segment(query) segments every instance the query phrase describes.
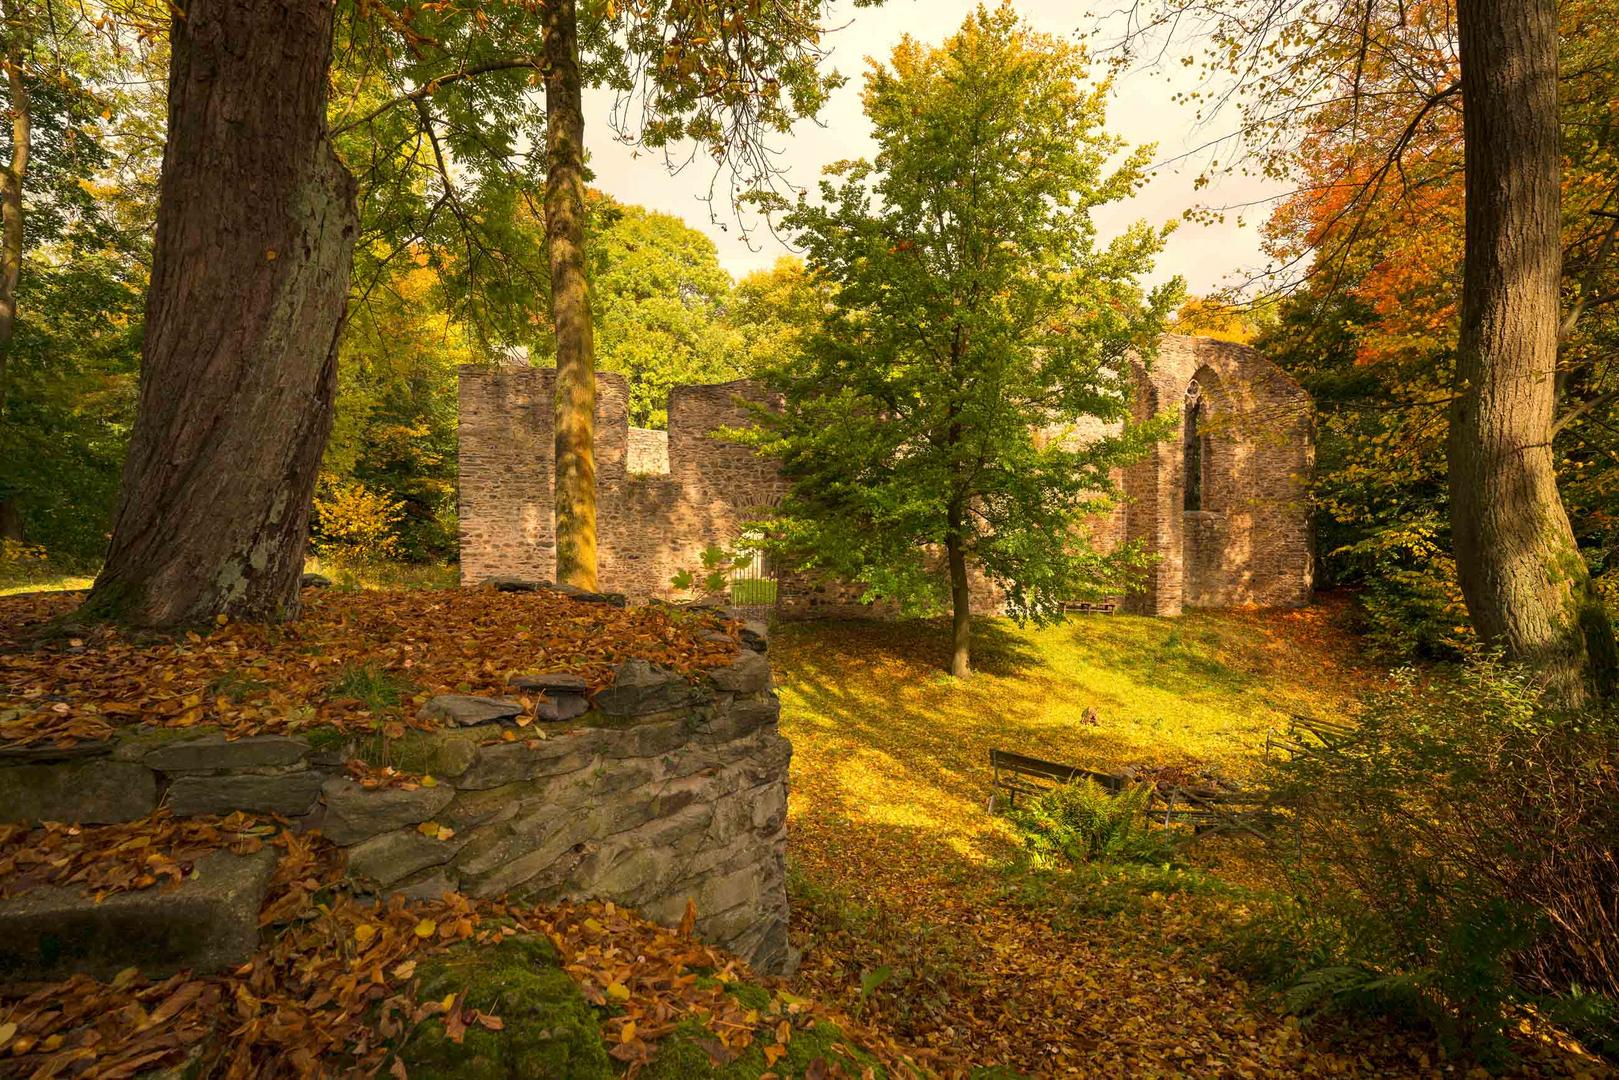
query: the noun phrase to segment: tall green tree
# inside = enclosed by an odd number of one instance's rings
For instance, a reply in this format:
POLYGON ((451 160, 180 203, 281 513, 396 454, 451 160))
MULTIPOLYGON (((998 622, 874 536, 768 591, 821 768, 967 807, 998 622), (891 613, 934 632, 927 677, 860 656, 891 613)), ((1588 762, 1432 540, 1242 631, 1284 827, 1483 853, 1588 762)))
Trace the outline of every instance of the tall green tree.
MULTIPOLYGON (((119 246, 84 181, 94 176, 104 165, 99 116, 111 94, 97 93, 92 77, 106 53, 89 28, 91 13, 72 5, 59 11, 37 0, 8 0, 0 5, 0 95, 6 113, 0 129, 0 446, 19 446, 34 438, 50 439, 60 433, 12 430, 11 425, 30 422, 34 399, 8 409, 14 383, 26 380, 31 390, 39 388, 34 376, 51 374, 35 368, 18 377, 13 360, 32 365, 40 359, 18 335, 25 270, 49 274, 70 269, 73 254, 80 249, 115 249, 119 246)), ((29 456, 9 457, 0 467, 0 539, 22 539, 26 531, 23 508, 29 485, 23 477, 7 475, 29 456)), ((32 285, 51 287, 38 279, 32 285)))
POLYGON ((835 166, 817 204, 802 199, 786 218, 813 272, 831 283, 833 303, 800 366, 775 369, 773 378, 787 393, 785 413, 767 419, 762 445, 780 455, 792 486, 778 522, 782 544, 810 565, 865 584, 871 594, 925 609, 946 597, 953 612, 952 674, 970 672, 970 565, 1002 589, 1014 616, 1054 617, 1068 598, 1117 589, 1140 555, 1131 547, 1103 556, 1088 543, 1083 520, 1108 502, 1111 469, 1142 453, 1161 432, 1158 424, 1126 425, 1112 435, 1093 432, 1130 414, 1132 353, 1148 353, 1181 291, 1179 280, 1149 291, 1142 284, 1165 233, 1140 222, 1107 244, 1099 244, 1092 209, 1128 196, 1140 182, 1150 147, 1128 153, 1104 130, 1106 85, 1088 85, 1086 56, 1078 47, 1031 30, 1008 8, 980 9, 938 48, 907 40, 868 75, 864 103, 879 149, 876 159, 835 166))
POLYGON ((714 383, 740 377, 740 337, 725 318, 733 281, 719 263, 715 245, 707 236, 673 216, 603 198, 592 209, 589 255, 591 286, 599 302, 593 306, 601 369, 624 373, 630 380, 630 423, 661 428, 667 423, 667 396, 673 386, 685 383, 714 383))
POLYGON ((447 222, 461 241, 463 272, 533 267, 502 250, 513 205, 545 206, 552 322, 558 329, 559 386, 568 387, 558 498, 574 507, 559 520, 559 577, 584 583, 592 576, 594 490, 588 465, 593 357, 583 245, 584 136, 579 106, 584 86, 604 86, 618 93, 617 137, 654 149, 702 151, 744 190, 772 181, 775 168, 766 141, 819 109, 837 76, 820 68, 826 0, 617 3, 526 0, 317 4, 202 1, 174 11, 168 121, 140 399, 107 561, 86 606, 91 616, 170 628, 225 613, 274 619, 295 615, 309 500, 332 415, 335 346, 357 247, 362 294, 447 222), (231 125, 208 122, 228 108, 231 125))

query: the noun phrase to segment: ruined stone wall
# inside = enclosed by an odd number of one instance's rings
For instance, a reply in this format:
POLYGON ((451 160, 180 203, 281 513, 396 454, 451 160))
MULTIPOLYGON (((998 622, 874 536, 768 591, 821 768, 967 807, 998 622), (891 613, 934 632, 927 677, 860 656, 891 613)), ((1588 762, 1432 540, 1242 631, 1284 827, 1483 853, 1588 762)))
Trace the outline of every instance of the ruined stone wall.
MULTIPOLYGON (((746 648, 698 684, 632 659, 621 665, 614 683, 596 695, 589 710, 571 722, 516 724, 520 703, 480 698, 440 698, 427 706, 461 716, 437 731, 410 731, 389 746, 390 762, 405 773, 432 775, 433 786, 364 788, 347 777, 343 764, 365 748, 315 737, 268 735, 235 739, 177 729, 130 730, 105 743, 0 753, 0 822, 107 823, 142 819, 161 805, 179 817, 244 812, 279 815, 345 848, 350 879, 377 894, 503 896, 544 901, 589 897, 614 900, 670 926, 680 923, 689 900, 696 905, 698 935, 742 955, 761 971, 780 972, 788 962, 785 863, 787 774, 791 747, 777 731, 779 707, 764 654, 746 648), (416 825, 431 821, 445 828, 428 836, 416 825)), ((75 925, 84 903, 27 895, 0 902, 0 929, 44 911, 52 925, 75 925)), ((0 945, 0 972, 53 973, 61 958, 33 955, 35 938, 11 933, 0 945)), ((257 902, 245 905, 250 931, 256 928, 257 902)), ((241 962, 226 949, 217 966, 241 962)), ((262 894, 268 870, 253 878, 262 894)))
MULTIPOLYGON (((603 587, 639 598, 672 596, 670 578, 681 569, 695 568, 706 546, 733 542, 757 511, 774 503, 787 488, 773 464, 744 447, 713 438, 716 429, 747 424, 748 414, 740 400, 765 400, 768 396, 761 386, 745 381, 709 386, 680 386, 670 393, 667 433, 628 428, 628 385, 622 374, 597 374, 596 443, 599 579, 603 587)), ((464 367, 460 374, 460 489, 461 578, 466 585, 497 576, 550 579, 554 572, 552 369, 464 367)))
POLYGON ((1138 394, 1134 412, 1137 421, 1170 412, 1178 419, 1174 434, 1157 445, 1147 458, 1125 470, 1124 485, 1128 499, 1126 535, 1141 540, 1159 557, 1141 590, 1127 599, 1128 609, 1154 615, 1176 615, 1185 607, 1296 606, 1307 603, 1313 583, 1313 553, 1307 485, 1314 465, 1313 408, 1307 394, 1294 380, 1249 347, 1207 339, 1165 334, 1150 366, 1136 365, 1138 394), (1196 379, 1207 411, 1201 509, 1186 509, 1183 441, 1187 388, 1196 379))
MULTIPOLYGON (((1138 592, 1125 599, 1126 609, 1156 615, 1177 615, 1183 607, 1292 606, 1308 601, 1313 569, 1306 484, 1313 464, 1312 405, 1298 384, 1252 349, 1207 339, 1165 335, 1151 364, 1134 364, 1138 391, 1132 423, 1183 409, 1187 386, 1195 377, 1204 388, 1210 419, 1203 510, 1184 509, 1184 462, 1179 430, 1114 478, 1126 496, 1107 514, 1087 523, 1092 540, 1102 551, 1136 539, 1157 557, 1138 592)), ((667 434, 627 427, 627 383, 620 375, 598 374, 597 433, 599 572, 601 587, 640 599, 673 596, 669 580, 680 569, 694 569, 705 546, 735 542, 745 525, 787 490, 774 465, 743 447, 713 437, 716 429, 748 422, 743 400, 765 401, 765 390, 751 382, 676 387, 671 394, 667 434)), ((460 465, 461 575, 472 585, 495 575, 548 579, 554 573, 551 485, 553 371, 545 368, 461 368, 460 465)), ((892 615, 892 606, 861 604, 859 587, 789 572, 779 579, 777 613, 788 619, 892 615)), ((990 583, 975 575, 972 604, 980 612, 998 611, 1001 599, 990 583)), ((1084 440, 1107 432, 1096 422, 1047 434, 1084 440)))

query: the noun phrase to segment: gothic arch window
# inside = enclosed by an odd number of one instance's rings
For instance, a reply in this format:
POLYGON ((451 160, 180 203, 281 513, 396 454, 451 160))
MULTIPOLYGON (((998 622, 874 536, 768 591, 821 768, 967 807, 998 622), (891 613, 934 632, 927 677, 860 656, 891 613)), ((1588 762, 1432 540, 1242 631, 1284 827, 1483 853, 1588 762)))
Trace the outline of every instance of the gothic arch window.
POLYGON ((1189 383, 1185 396, 1183 435, 1183 509, 1188 512, 1205 510, 1205 486, 1209 448, 1206 430, 1207 404, 1198 381, 1194 379, 1189 383))

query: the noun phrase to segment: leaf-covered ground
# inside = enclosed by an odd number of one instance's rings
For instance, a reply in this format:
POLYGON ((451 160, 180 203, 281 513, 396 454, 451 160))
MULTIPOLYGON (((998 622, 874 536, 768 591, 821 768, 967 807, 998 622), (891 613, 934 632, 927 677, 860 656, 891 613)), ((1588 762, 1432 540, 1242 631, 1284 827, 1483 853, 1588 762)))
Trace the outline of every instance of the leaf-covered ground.
POLYGON ((608 903, 538 906, 471 900, 455 894, 433 901, 378 903, 345 890, 340 852, 317 837, 290 832, 273 820, 246 816, 176 821, 160 812, 149 820, 113 826, 0 828, 0 877, 17 883, 77 885, 90 895, 173 886, 200 856, 223 847, 243 854, 270 845, 280 858, 262 914, 263 945, 254 959, 223 975, 148 979, 132 969, 104 982, 82 976, 43 986, 0 988, 0 1076, 115 1078, 185 1067, 188 1075, 238 1078, 413 1074, 406 1061, 450 1064, 426 1075, 479 1076, 514 1047, 555 1042, 552 1030, 514 1030, 521 1022, 553 1018, 538 1003, 490 994, 481 977, 489 964, 448 965, 450 956, 488 957, 506 941, 543 943, 586 1030, 591 1072, 568 1070, 568 1080, 637 1074, 697 1076, 689 1070, 656 1072, 667 1054, 736 1076, 782 1075, 857 1078, 913 1074, 894 1045, 690 937, 691 909, 681 929, 660 928, 608 903))
POLYGON ((146 638, 105 626, 61 625, 83 596, 65 592, 0 597, 0 745, 69 744, 105 738, 120 726, 138 723, 168 727, 213 727, 233 735, 329 727, 359 734, 403 732, 427 697, 442 693, 506 694, 510 674, 563 670, 583 675, 596 689, 609 681, 615 664, 635 656, 691 674, 727 662, 736 647, 731 642, 703 639, 724 626, 712 615, 677 613, 662 607, 619 608, 578 602, 552 592, 502 593, 477 589, 358 592, 305 590, 303 617, 282 627, 228 622, 172 640, 146 638))
MULTIPOLYGON (((943 1075, 964 1076, 972 1066, 1007 1066, 1031 1076, 1438 1076, 1466 1074, 1421 1037, 1386 1030, 1314 1031, 1268 1008, 1254 988, 1216 964, 1210 948, 1255 903, 1240 845, 1203 847, 1201 873, 1104 868, 1082 875, 1035 875, 1007 870, 1011 834, 986 808, 991 747, 1112 771, 1128 765, 1192 765, 1238 778, 1253 769, 1268 730, 1296 713, 1341 719, 1377 673, 1353 665, 1354 642, 1333 628, 1329 607, 1300 612, 1193 614, 1177 620, 1087 615, 1050 628, 1021 630, 1003 621, 980 623, 974 678, 959 684, 942 675, 946 633, 935 625, 838 623, 784 627, 772 639, 772 655, 783 701, 783 729, 795 745, 789 822, 797 940, 805 952, 802 984, 917 1047, 943 1075)), ((1600 1064, 1526 1045, 1533 1075, 1601 1074, 1600 1064)))

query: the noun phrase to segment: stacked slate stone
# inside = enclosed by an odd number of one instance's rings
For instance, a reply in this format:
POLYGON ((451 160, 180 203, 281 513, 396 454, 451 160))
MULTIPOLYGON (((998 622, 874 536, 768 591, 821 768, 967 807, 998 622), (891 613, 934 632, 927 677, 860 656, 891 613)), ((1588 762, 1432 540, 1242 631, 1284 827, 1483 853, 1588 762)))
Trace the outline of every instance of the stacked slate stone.
MULTIPOLYGON (((516 676, 511 687, 528 700, 451 695, 434 698, 422 710, 440 726, 391 741, 386 752, 396 770, 433 778, 410 787, 366 788, 345 775, 342 764, 362 748, 340 743, 318 748, 306 737, 271 735, 233 739, 169 729, 131 731, 105 744, 0 756, 0 821, 103 823, 141 819, 162 803, 178 816, 245 812, 278 814, 346 849, 349 877, 363 890, 423 897, 455 890, 477 897, 610 899, 672 926, 682 921, 688 901, 697 905, 697 933, 771 973, 789 965, 784 861, 787 770, 791 747, 777 731, 778 711, 761 627, 755 626, 731 663, 693 680, 638 659, 621 663, 611 684, 591 698, 582 680, 556 672, 516 676)), ((65 891, 0 900, 0 968, 45 979, 70 968, 105 973, 134 962, 155 973, 179 967, 218 971, 244 957, 270 872, 261 859, 239 864, 228 854, 154 906, 208 931, 202 938, 225 945, 202 951, 175 943, 202 940, 170 930, 139 931, 155 903, 147 892, 111 897, 101 905, 65 891), (53 925, 96 943, 97 954, 46 964, 40 930, 53 925), (121 937, 153 944, 143 952, 114 947, 121 937)))

